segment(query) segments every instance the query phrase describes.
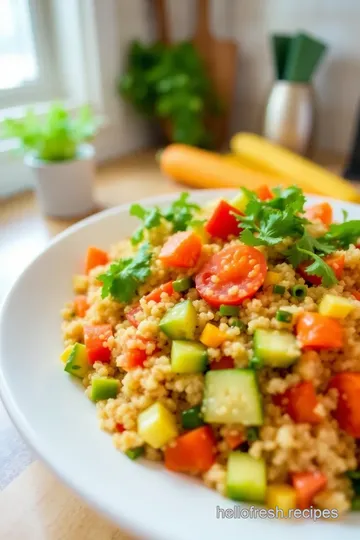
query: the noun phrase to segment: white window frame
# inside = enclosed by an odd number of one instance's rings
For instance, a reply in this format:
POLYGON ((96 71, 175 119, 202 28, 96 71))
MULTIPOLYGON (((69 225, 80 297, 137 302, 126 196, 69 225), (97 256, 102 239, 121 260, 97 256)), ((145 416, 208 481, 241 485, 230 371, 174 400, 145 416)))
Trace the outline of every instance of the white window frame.
POLYGON ((56 69, 56 64, 54 61, 54 53, 53 40, 51 39, 52 31, 52 23, 50 11, 50 5, 48 0, 28 0, 34 43, 36 58, 38 65, 38 77, 33 81, 26 82, 22 86, 5 89, 0 89, 0 109, 23 105, 39 101, 45 101, 57 97, 61 98, 64 94, 59 82, 59 78, 56 69))

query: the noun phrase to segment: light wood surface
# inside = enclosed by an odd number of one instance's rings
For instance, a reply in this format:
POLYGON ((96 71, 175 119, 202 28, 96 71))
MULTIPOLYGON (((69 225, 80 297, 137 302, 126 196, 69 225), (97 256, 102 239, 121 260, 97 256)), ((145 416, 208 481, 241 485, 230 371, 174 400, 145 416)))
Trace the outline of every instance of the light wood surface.
MULTIPOLYGON (((126 540, 132 538, 97 514, 60 482, 44 465, 40 463, 22 440, 9 418, 0 401, 0 540, 126 540)), ((67 227, 71 223, 50 219, 45 219, 40 215, 35 197, 32 193, 24 193, 0 202, 0 305, 6 292, 21 271, 46 245, 50 238, 67 227)), ((100 208, 136 200, 148 196, 181 190, 182 186, 172 182, 161 175, 156 164, 153 151, 132 156, 102 168, 98 173, 96 183, 96 197, 100 208)), ((333 156, 323 156, 321 161, 332 165, 333 170, 339 170, 339 160, 333 156)))

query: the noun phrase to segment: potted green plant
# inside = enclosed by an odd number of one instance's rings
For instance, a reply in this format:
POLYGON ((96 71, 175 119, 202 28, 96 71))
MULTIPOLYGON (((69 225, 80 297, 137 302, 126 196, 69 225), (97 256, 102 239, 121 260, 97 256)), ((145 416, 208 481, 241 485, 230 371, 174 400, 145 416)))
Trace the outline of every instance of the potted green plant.
POLYGON ((207 74, 204 64, 193 44, 189 42, 183 42, 167 45, 160 42, 149 45, 136 41, 130 46, 127 69, 119 81, 119 91, 122 97, 132 104, 143 115, 160 121, 167 137, 173 141, 201 147, 211 147, 214 142, 214 138, 208 127, 208 119, 221 113, 221 107, 211 80, 207 74))
POLYGON ((89 213, 94 207, 93 192, 94 168, 94 147, 88 143, 93 140, 98 126, 98 122, 89 106, 83 106, 73 115, 60 104, 54 103, 46 114, 37 115, 33 110, 29 109, 23 117, 17 119, 13 118, 5 119, 0 126, 2 138, 16 139, 24 155, 25 164, 32 169, 35 182, 35 186, 42 211, 47 215, 62 218, 78 217, 89 213))

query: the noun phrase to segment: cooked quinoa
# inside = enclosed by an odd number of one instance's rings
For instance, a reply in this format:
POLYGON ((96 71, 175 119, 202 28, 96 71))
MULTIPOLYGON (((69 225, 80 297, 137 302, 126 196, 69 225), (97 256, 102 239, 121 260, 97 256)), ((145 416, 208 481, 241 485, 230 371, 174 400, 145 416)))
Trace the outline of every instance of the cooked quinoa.
MULTIPOLYGON (((359 468, 360 408, 360 276, 360 252, 355 241, 346 246, 334 245, 330 255, 314 247, 312 263, 320 257, 331 273, 331 284, 322 277, 323 265, 316 275, 305 272, 310 262, 294 265, 287 251, 301 239, 301 233, 282 237, 279 241, 251 246, 240 233, 234 234, 234 214, 241 210, 247 215, 249 193, 242 193, 229 207, 218 201, 201 209, 189 204, 186 195, 181 199, 188 218, 176 228, 174 218, 161 213, 132 240, 126 240, 110 247, 106 254, 91 247, 93 259, 88 254, 87 273, 73 277, 74 297, 62 310, 62 331, 65 348, 63 360, 74 367, 75 347, 80 346, 86 365, 83 371, 66 370, 82 378, 86 395, 96 403, 100 427, 111 434, 115 447, 133 459, 141 455, 146 459, 165 462, 165 467, 201 477, 206 485, 235 500, 252 500, 287 507, 311 504, 322 509, 336 509, 340 514, 358 505, 360 473, 350 474, 359 468), (118 261, 132 261, 138 252, 141 242, 146 242, 148 269, 141 278, 137 273, 142 261, 128 273, 134 277, 129 300, 125 301, 122 290, 129 282, 114 282, 118 261), (241 458, 245 466, 254 467, 254 491, 248 495, 241 483, 241 458), (196 344, 197 357, 184 367, 182 355, 174 349, 179 344, 196 344), (328 321, 336 326, 326 326, 320 342, 307 337, 308 325, 328 321), (172 315, 178 305, 191 314, 179 318, 174 335, 172 315), (353 395, 345 393, 354 381, 358 400, 356 412, 353 395), (239 458, 240 468, 233 474, 230 464, 239 458), (178 252, 184 242, 188 242, 182 261, 178 252), (285 335, 288 345, 279 352, 278 345, 285 335), (264 479, 256 477, 259 463, 265 473, 264 479), (279 503, 285 487, 289 502, 279 503), (345 385, 338 384, 344 374, 351 374, 345 385), (238 378, 238 383, 224 382, 229 375, 238 378), (111 381, 99 389, 93 381, 111 381), (250 381, 240 393, 245 375, 250 381), (112 285, 105 291, 106 280, 107 275, 112 285), (202 460, 191 456, 205 452, 202 460), (308 492, 300 491, 308 481, 308 492), (335 343, 336 331, 342 343, 335 343), (299 285, 299 298, 293 291, 299 285), (256 385, 250 397, 250 385, 256 385)), ((323 239, 330 227, 316 206, 306 214, 302 227, 311 238, 323 239)), ((252 232, 254 238, 261 238, 261 225, 252 232)), ((276 192, 276 200, 287 195, 276 192)), ((274 206, 272 213, 284 212, 274 206)))

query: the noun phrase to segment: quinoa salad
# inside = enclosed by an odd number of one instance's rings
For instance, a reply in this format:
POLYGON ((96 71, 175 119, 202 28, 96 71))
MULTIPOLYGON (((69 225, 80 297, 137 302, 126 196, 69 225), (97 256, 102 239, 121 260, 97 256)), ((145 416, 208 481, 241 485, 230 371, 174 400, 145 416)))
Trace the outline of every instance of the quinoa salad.
POLYGON ((335 510, 337 514, 360 509, 360 233, 360 220, 349 220, 344 210, 342 222, 334 222, 331 204, 324 202, 308 207, 302 190, 294 185, 285 189, 262 187, 253 192, 242 188, 234 198, 214 200, 201 207, 191 202, 189 194, 183 193, 167 208, 132 205, 129 213, 140 221, 132 237, 104 250, 90 245, 85 256, 84 273, 73 277, 74 297, 62 308, 63 366, 69 376, 81 379, 87 397, 95 403, 100 427, 111 435, 114 446, 132 460, 139 458, 162 462, 168 470, 200 477, 207 486, 236 501, 249 501, 284 510, 315 508, 335 510))

